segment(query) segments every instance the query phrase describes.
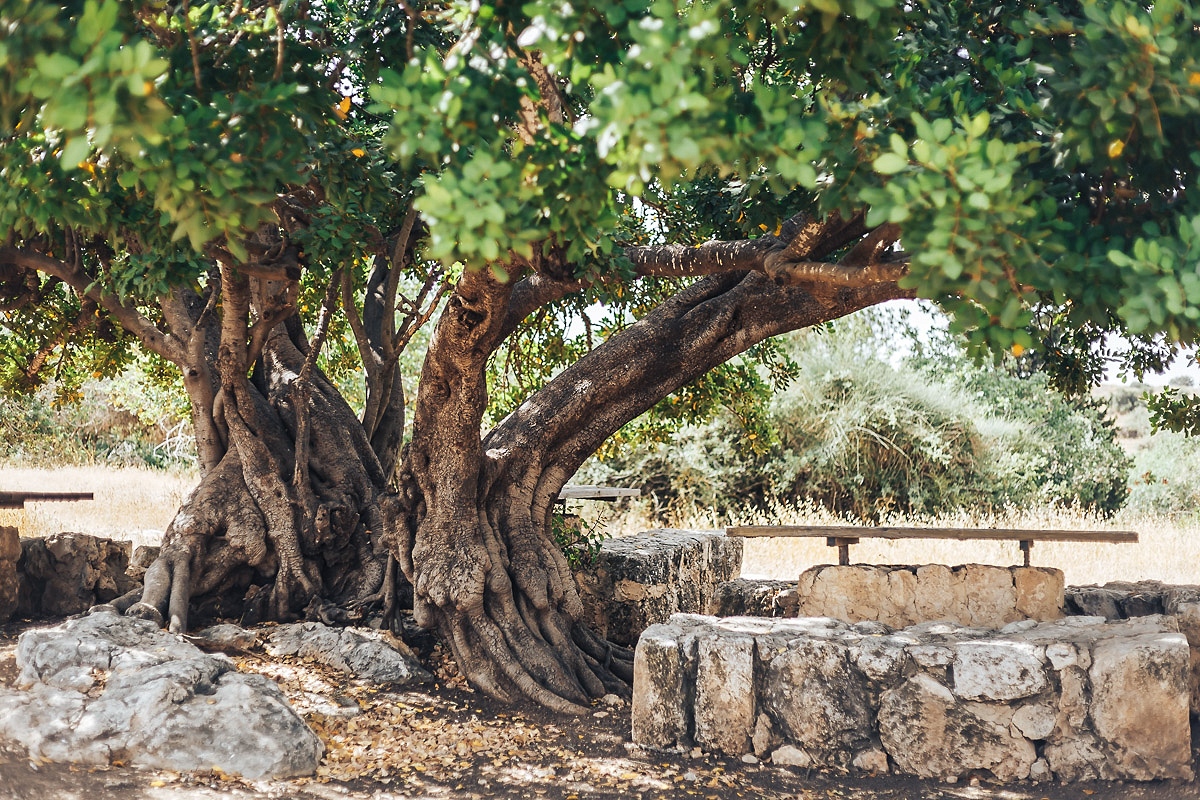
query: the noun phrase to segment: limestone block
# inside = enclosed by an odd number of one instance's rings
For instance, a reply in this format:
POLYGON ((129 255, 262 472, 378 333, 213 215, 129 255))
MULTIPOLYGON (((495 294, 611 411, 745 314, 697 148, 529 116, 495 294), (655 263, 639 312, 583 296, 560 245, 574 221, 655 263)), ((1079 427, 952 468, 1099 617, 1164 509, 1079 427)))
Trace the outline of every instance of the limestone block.
POLYGON ((115 541, 80 533, 58 533, 41 539, 29 538, 21 540, 22 554, 18 569, 21 575, 20 613, 31 616, 64 616, 81 613, 94 605, 107 602, 134 588, 134 582, 127 574, 132 548, 130 541, 115 541))
POLYGON ((974 770, 988 770, 1001 781, 1026 779, 1037 756, 1033 743, 1011 732, 1011 712, 1001 707, 990 708, 982 704, 958 702, 951 690, 924 673, 917 673, 898 687, 883 693, 878 714, 878 728, 883 746, 900 771, 928 778, 955 777, 974 770))
POLYGON ((692 678, 685 667, 684 636, 678 626, 658 624, 649 627, 642 633, 635 650, 632 707, 632 741, 638 744, 666 749, 688 747, 691 743, 688 733, 690 714, 688 691, 692 678))
POLYGON ((914 622, 945 619, 957 609, 965 608, 965 597, 963 585, 951 568, 943 565, 933 564, 916 567, 916 575, 919 588, 916 600, 914 622))
POLYGON ((6 622, 16 613, 19 595, 19 584, 17 566, 21 551, 18 530, 14 527, 0 526, 0 625, 6 622))
POLYGON ((998 628, 1016 619, 1016 591, 1012 569, 987 565, 969 564, 956 571, 958 579, 962 582, 966 601, 966 617, 951 618, 966 625, 998 628))
POLYGON ((703 637, 697 641, 695 706, 694 715, 696 744, 705 749, 736 756, 751 751, 751 737, 755 721, 754 665, 755 657, 755 640, 748 635, 724 633, 720 635, 703 637))
POLYGON ((1065 586, 1061 570, 1036 567, 1017 567, 1012 570, 1016 594, 1016 611, 1026 618, 1039 621, 1049 621, 1062 618, 1065 601, 1065 586))
POLYGON ((889 771, 888 756, 881 748, 874 747, 856 754, 852 762, 852 766, 859 770, 875 774, 887 774, 889 771))
POLYGON ((988 700, 1007 701, 1029 697, 1044 691, 1048 685, 1044 667, 1044 649, 1026 642, 989 640, 960 643, 955 649, 953 672, 953 690, 958 697, 971 700, 988 700))
POLYGON ((953 568, 940 565, 902 566, 852 565, 813 567, 801 575, 797 588, 799 614, 803 616, 827 616, 848 622, 875 621, 897 629, 929 621, 947 621, 962 625, 996 628, 1022 620, 1049 621, 1062 617, 1063 597, 1063 574, 1058 570, 1041 568, 1005 567, 972 564, 953 568))
POLYGON ((604 542, 594 566, 575 573, 585 612, 585 621, 595 630, 616 643, 633 645, 642 631, 652 624, 666 622, 673 613, 703 613, 708 610, 718 585, 738 577, 741 571, 742 539, 727 537, 721 531, 655 530, 633 536, 610 539, 604 542))
POLYGON ((786 649, 762 665, 761 709, 776 723, 783 738, 805 751, 817 765, 829 767, 847 767, 856 752, 869 745, 874 730, 870 711, 871 703, 865 676, 857 669, 845 642, 805 638, 792 640, 786 649))
POLYGON ((1137 780, 1149 780, 1155 777, 1192 779, 1189 743, 1189 690, 1187 678, 1191 663, 1187 643, 1182 633, 1159 633, 1099 642, 1094 648, 1089 676, 1092 684, 1091 715, 1096 733, 1110 751, 1109 763, 1121 774, 1137 780))
POLYGON ((705 613, 720 617, 739 616, 792 617, 797 616, 795 581, 737 578, 717 585, 705 613))

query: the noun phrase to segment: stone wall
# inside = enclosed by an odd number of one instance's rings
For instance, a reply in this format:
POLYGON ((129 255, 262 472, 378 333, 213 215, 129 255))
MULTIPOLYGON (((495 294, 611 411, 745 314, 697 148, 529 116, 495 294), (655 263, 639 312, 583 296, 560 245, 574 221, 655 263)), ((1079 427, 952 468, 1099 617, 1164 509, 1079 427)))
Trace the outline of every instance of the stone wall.
POLYGON ((1200 715, 1200 586, 1163 584, 1156 581, 1138 582, 1114 582, 1099 586, 1069 587, 1066 591, 1066 608, 1068 613, 1099 616, 1112 620, 1141 617, 1158 613, 1174 617, 1191 648, 1191 664, 1189 678, 1192 715, 1200 715))
POLYGON ((941 779, 989 776, 999 780, 1145 780, 1192 777, 1187 689, 1188 645, 1173 619, 1159 616, 1112 623, 1096 617, 1073 617, 1051 623, 1017 622, 998 632, 931 622, 896 632, 874 621, 850 625, 827 618, 771 619, 679 615, 645 630, 636 650, 632 721, 634 742, 647 748, 700 748, 737 757, 751 752, 776 764, 877 773, 894 772, 941 779))
POLYGON ((585 611, 585 620, 595 631, 620 644, 632 645, 649 625, 667 620, 672 614, 680 612, 701 613, 707 611, 717 585, 741 575, 742 540, 717 531, 662 529, 605 541, 594 567, 576 573, 585 611))
POLYGON ((760 579, 737 578, 720 584, 715 588, 712 600, 704 613, 719 617, 736 616, 786 617, 797 617, 798 601, 795 581, 760 579))
POLYGON ((0 624, 7 622, 16 612, 19 593, 19 583, 17 566, 21 553, 21 546, 17 528, 8 526, 0 526, 0 624))
POLYGON ((933 564, 918 566, 877 566, 873 565, 817 566, 806 570, 801 576, 797 587, 799 616, 830 617, 847 622, 876 621, 898 628, 929 621, 948 621, 976 627, 999 628, 1011 622, 1028 619, 1048 621, 1063 617, 1064 579, 1061 570, 1037 567, 1002 567, 973 564, 951 567, 933 564))
POLYGON ((40 538, 20 539, 21 554, 17 568, 20 585, 17 613, 27 617, 60 617, 84 612, 94 605, 110 601, 132 589, 137 583, 127 574, 132 548, 129 541, 115 541, 80 533, 60 533, 40 538))

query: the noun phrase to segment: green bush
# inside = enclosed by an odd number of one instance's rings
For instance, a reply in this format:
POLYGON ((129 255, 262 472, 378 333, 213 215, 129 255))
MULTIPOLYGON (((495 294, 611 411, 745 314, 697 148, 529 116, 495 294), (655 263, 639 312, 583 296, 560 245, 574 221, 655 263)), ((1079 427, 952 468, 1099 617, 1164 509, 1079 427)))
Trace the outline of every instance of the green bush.
POLYGON ((875 520, 893 514, 935 514, 962 508, 997 510, 1010 506, 1057 504, 1109 515, 1127 498, 1129 459, 1118 445, 1102 406, 1090 400, 1068 400, 1052 390, 1043 376, 1020 378, 1001 367, 977 365, 946 335, 921 331, 927 349, 904 358, 894 355, 898 338, 918 335, 903 319, 877 311, 839 324, 832 332, 808 332, 792 336, 788 347, 799 368, 799 377, 772 401, 769 414, 771 442, 753 442, 729 414, 704 425, 684 427, 665 442, 643 444, 586 466, 578 481, 640 486, 654 513, 665 519, 708 510, 721 514, 812 501, 848 519, 875 520))
POLYGON ((189 424, 168 415, 152 415, 145 395, 131 393, 131 385, 90 382, 85 384, 79 395, 65 400, 55 395, 52 385, 32 395, 0 399, 0 461, 15 464, 46 466, 105 464, 159 468, 189 467, 196 463, 194 443, 189 424))
POLYGON ((1128 507, 1136 512, 1195 515, 1200 511, 1200 454, 1200 439, 1169 431, 1161 431, 1151 437, 1149 446, 1139 452, 1135 457, 1131 473, 1128 507))

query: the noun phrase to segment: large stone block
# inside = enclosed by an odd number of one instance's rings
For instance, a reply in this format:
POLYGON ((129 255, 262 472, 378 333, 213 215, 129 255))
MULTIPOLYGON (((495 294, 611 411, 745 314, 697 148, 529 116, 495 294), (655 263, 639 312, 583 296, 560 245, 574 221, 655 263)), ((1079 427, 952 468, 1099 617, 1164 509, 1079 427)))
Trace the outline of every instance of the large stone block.
POLYGON ((16 527, 0 526, 0 625, 6 622, 16 613, 19 595, 19 583, 17 565, 21 551, 19 535, 16 527))
POLYGON ((1062 617, 1064 582, 1061 570, 1033 567, 1004 567, 973 564, 955 567, 936 565, 904 566, 854 565, 813 567, 802 574, 797 586, 798 612, 801 616, 826 616, 848 622, 875 621, 897 628, 941 620, 977 627, 999 628, 1011 622, 1028 619, 1048 621, 1062 617))
POLYGON ((708 750, 738 756, 749 751, 755 720, 754 663, 755 657, 755 643, 752 637, 737 633, 703 637, 697 641, 694 715, 696 744, 708 750))
POLYGON ((1052 622, 1018 621, 998 631, 933 621, 895 632, 876 622, 845 623, 828 618, 724 618, 677 615, 667 624, 653 626, 638 645, 634 687, 634 743, 652 747, 687 747, 689 729, 700 747, 734 756, 750 752, 779 764, 872 772, 893 771, 933 778, 991 777, 998 780, 1121 780, 1191 779, 1188 691, 1189 648, 1174 619, 1161 615, 1111 623, 1097 617, 1072 617, 1052 622))
POLYGON ((615 642, 632 646, 647 626, 668 620, 673 613, 703 613, 708 610, 718 584, 737 578, 741 571, 742 541, 736 537, 726 537, 723 532, 664 529, 604 541, 595 565, 576 574, 585 612, 585 621, 595 630, 615 642))
POLYGON ((708 607, 703 613, 721 617, 732 616, 792 617, 797 616, 797 597, 795 581, 760 579, 738 578, 718 584, 708 607))
POLYGON ((18 612, 28 616, 64 616, 81 613, 94 605, 107 602, 120 596, 134 587, 135 583, 127 574, 132 548, 131 542, 111 540, 80 533, 60 533, 41 538, 21 539, 21 558, 17 568, 21 585, 18 612))

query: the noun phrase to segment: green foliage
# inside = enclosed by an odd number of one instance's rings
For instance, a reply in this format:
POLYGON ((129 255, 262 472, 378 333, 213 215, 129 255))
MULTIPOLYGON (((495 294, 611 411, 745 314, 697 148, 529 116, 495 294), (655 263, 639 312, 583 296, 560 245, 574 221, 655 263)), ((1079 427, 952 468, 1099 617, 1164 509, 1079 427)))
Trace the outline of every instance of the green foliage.
POLYGON ((1200 474, 1194 466, 1200 462, 1200 440, 1171 431, 1164 431, 1154 435, 1146 447, 1136 454, 1131 472, 1131 489, 1128 506, 1133 511, 1179 515, 1195 515, 1200 508, 1200 474))
POLYGON ((575 570, 588 568, 594 565, 599 555, 602 544, 609 536, 602 522, 598 521, 589 522, 578 516, 561 513, 556 511, 551 519, 551 533, 555 542, 565 555, 570 567, 575 570))
POLYGON ((930 344, 931 356, 919 349, 908 365, 892 363, 907 322, 884 313, 864 313, 838 323, 831 332, 794 336, 792 347, 800 375, 772 401, 766 423, 770 437, 767 449, 754 448, 754 435, 727 413, 704 425, 685 426, 664 439, 596 460, 585 467, 583 480, 641 486, 661 515, 711 509, 719 514, 811 501, 850 519, 875 520, 893 513, 932 514, 965 507, 998 509, 1015 505, 1062 504, 1104 514, 1115 512, 1126 499, 1129 463, 1100 407, 1089 401, 1069 401, 1049 389, 1046 375, 1021 378, 1006 369, 978 365, 947 335, 908 327, 908 335, 930 344))
MULTIPOLYGON (((67 402, 57 402, 52 385, 35 394, 0 399, 0 461, 16 465, 47 466, 104 464, 164 469, 194 467, 196 459, 193 438, 184 422, 165 413, 149 419, 156 392, 131 374, 105 386, 93 381, 85 385, 67 402), (134 405, 124 405, 122 401, 134 401, 134 405)), ((177 402, 178 395, 162 398, 168 403, 177 402)))

